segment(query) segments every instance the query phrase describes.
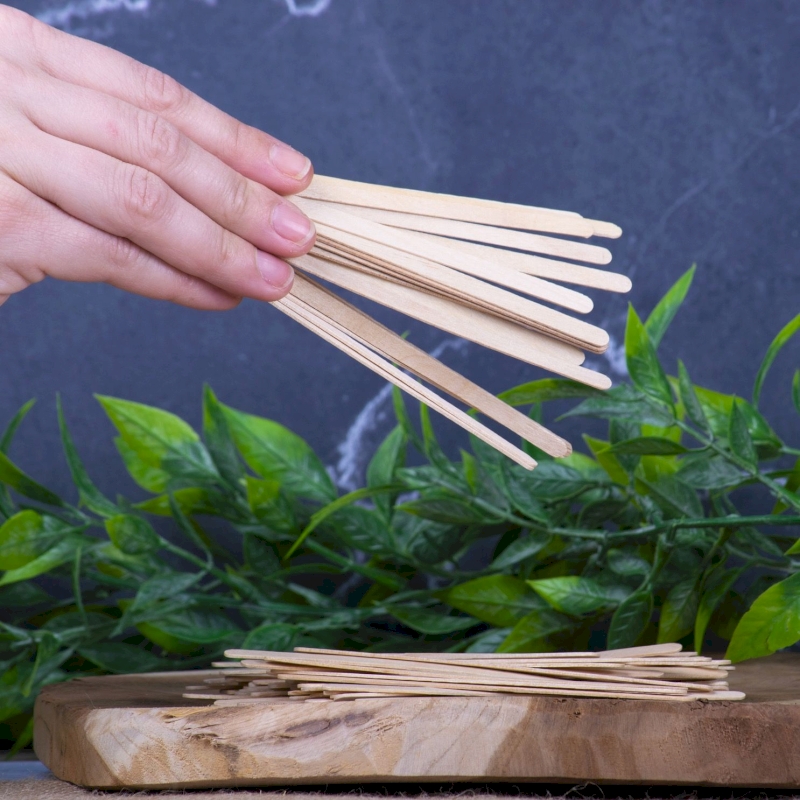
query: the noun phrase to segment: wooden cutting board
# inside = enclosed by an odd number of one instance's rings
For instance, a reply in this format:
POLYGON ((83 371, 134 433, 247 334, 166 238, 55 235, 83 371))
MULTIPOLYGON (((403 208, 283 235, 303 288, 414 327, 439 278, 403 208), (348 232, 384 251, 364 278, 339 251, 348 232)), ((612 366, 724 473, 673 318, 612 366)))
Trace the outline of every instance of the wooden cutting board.
POLYGON ((199 683, 206 673, 191 672, 85 678, 44 688, 36 704, 34 745, 38 757, 61 779, 99 789, 130 787, 147 789, 376 782, 487 781, 634 783, 800 788, 800 654, 785 654, 742 664, 732 675, 731 687, 745 691, 749 698, 740 702, 686 703, 622 700, 527 697, 367 699, 347 702, 262 704, 221 708, 180 698, 184 685, 199 683))

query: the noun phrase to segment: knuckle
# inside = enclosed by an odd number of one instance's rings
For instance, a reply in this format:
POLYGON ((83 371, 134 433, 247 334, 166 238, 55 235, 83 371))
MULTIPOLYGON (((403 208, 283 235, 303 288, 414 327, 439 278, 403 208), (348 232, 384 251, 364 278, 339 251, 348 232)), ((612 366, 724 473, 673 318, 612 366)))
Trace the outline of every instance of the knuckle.
POLYGON ((159 114, 174 113, 181 109, 186 100, 187 90, 176 80, 154 68, 142 66, 142 80, 144 107, 159 114))
POLYGON ((145 163, 154 163, 158 165, 170 167, 179 162, 186 153, 186 142, 185 138, 176 127, 157 114, 140 110, 137 114, 137 126, 136 124, 138 150, 145 163))
POLYGON ((21 66, 6 58, 0 57, 0 85, 9 89, 18 88, 27 80, 28 76, 26 72, 21 66))
POLYGON ((244 217, 250 204, 251 194, 251 189, 250 182, 245 178, 237 174, 231 178, 225 193, 226 207, 232 223, 244 217))
POLYGON ((142 256, 143 252, 141 249, 128 239, 110 235, 105 237, 106 249, 104 256, 106 262, 112 269, 116 270, 129 269, 137 264, 142 256))
POLYGON ((134 225, 156 222, 164 219, 169 212, 170 200, 170 194, 167 185, 155 174, 143 168, 124 165, 121 193, 122 206, 128 218, 134 225))
POLYGON ((212 251, 215 255, 214 262, 210 265, 212 274, 230 277, 236 277, 240 272, 240 268, 243 260, 239 238, 224 229, 219 228, 217 245, 212 251))

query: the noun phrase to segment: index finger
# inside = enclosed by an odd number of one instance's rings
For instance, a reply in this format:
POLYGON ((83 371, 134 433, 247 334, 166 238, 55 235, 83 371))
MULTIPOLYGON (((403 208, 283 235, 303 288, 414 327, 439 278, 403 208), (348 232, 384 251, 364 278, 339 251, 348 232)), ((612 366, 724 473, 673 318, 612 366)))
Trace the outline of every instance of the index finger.
POLYGON ((108 47, 64 33, 20 12, 14 24, 27 29, 18 41, 31 42, 30 58, 42 69, 57 78, 113 96, 165 118, 207 151, 213 154, 243 175, 264 185, 281 194, 295 194, 307 187, 314 175, 310 159, 286 144, 264 132, 240 122, 193 93, 169 76, 108 47))

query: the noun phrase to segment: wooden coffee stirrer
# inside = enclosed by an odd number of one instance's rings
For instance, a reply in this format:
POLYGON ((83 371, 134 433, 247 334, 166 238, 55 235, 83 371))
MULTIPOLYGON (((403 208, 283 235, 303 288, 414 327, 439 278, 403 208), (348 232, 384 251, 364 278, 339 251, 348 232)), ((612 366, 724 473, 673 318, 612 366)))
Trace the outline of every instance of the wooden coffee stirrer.
POLYGON ((234 649, 225 652, 230 661, 216 663, 221 675, 208 679, 203 685, 187 687, 186 697, 213 700, 222 706, 235 702, 274 700, 352 700, 370 697, 418 697, 520 695, 678 701, 743 699, 743 693, 730 691, 725 678, 730 667, 728 662, 681 652, 678 643, 595 653, 463 654, 435 653, 377 653, 301 648, 289 653, 234 649), (632 665, 652 662, 656 665, 666 662, 688 666, 637 670, 632 665))
POLYGON ((594 307, 590 297, 562 283, 619 292, 630 290, 630 279, 586 264, 605 265, 612 259, 608 249, 566 237, 619 236, 622 230, 611 224, 586 219, 575 213, 379 186, 316 176, 307 190, 293 199, 317 226, 317 242, 310 254, 289 260, 297 271, 293 291, 275 305, 282 311, 358 361, 527 468, 535 467, 535 459, 433 391, 438 390, 492 419, 555 458, 571 453, 569 443, 422 351, 324 287, 305 277, 304 272, 469 340, 600 390, 611 386, 608 377, 583 367, 584 350, 602 354, 610 341, 607 332, 566 312, 586 313, 594 307))

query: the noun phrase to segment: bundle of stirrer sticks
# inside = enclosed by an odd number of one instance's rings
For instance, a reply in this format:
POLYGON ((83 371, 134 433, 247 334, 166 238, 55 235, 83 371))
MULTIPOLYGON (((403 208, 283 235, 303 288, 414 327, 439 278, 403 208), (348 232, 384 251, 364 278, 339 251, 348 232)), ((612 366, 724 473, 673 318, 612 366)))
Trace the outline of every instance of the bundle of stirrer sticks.
POLYGON ((537 695, 571 697, 682 701, 705 700, 743 700, 744 693, 729 690, 727 680, 731 662, 681 651, 681 644, 664 644, 601 652, 508 654, 453 653, 369 653, 296 647, 293 653, 231 649, 224 654, 232 661, 214 662, 219 674, 198 685, 188 686, 184 698, 214 700, 216 705, 310 701, 347 700, 404 697, 483 697, 497 695, 537 695))
POLYGON ((402 338, 313 279, 323 280, 446 331, 557 374, 602 390, 611 386, 607 376, 582 366, 586 352, 603 353, 610 339, 604 330, 565 312, 587 313, 593 308, 591 298, 566 284, 618 292, 629 292, 632 282, 625 276, 584 264, 606 265, 612 256, 606 248, 574 240, 594 236, 617 238, 622 230, 614 224, 587 219, 575 213, 380 186, 316 175, 308 189, 291 199, 317 226, 317 241, 310 254, 290 260, 297 273, 292 293, 274 304, 283 312, 392 383, 531 470, 537 464, 531 456, 428 387, 432 387, 473 408, 556 458, 571 453, 571 444, 402 338))

